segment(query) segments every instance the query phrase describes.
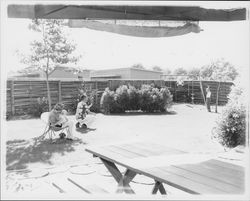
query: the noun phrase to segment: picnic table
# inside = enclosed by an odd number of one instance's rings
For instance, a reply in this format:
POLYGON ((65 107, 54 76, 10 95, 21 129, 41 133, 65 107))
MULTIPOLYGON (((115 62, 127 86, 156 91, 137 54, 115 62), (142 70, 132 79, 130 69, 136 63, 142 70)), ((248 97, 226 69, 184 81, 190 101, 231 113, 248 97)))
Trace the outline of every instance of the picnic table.
POLYGON ((131 194, 135 193, 129 184, 137 174, 140 174, 153 179, 155 182, 154 186, 152 190, 152 194, 156 194, 158 191, 162 194, 167 194, 163 184, 166 184, 191 194, 240 194, 244 193, 244 167, 209 157, 207 158, 200 154, 190 154, 184 151, 168 147, 158 144, 150 142, 135 142, 131 143, 127 143, 90 147, 85 150, 100 159, 109 171, 118 184, 118 187, 116 193, 121 193, 123 192, 131 194), (126 168, 126 170, 123 175, 116 165, 119 165, 126 168))

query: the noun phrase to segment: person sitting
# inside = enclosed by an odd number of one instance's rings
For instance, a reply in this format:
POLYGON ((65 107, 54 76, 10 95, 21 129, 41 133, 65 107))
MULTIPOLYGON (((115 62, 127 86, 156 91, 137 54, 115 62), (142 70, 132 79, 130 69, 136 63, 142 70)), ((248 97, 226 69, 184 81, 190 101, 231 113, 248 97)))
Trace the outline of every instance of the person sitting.
POLYGON ((67 134, 66 139, 71 140, 73 140, 73 122, 69 120, 66 116, 67 111, 65 110, 63 110, 63 105, 59 103, 57 103, 54 107, 49 114, 49 122, 51 126, 57 127, 61 128, 68 127, 67 132, 67 134))
POLYGON ((82 96, 81 94, 80 101, 77 106, 76 113, 76 118, 77 122, 76 124, 76 128, 87 128, 86 122, 87 122, 86 118, 88 113, 89 114, 93 112, 90 112, 90 109, 92 105, 92 103, 88 105, 87 102, 87 97, 84 93, 82 96))

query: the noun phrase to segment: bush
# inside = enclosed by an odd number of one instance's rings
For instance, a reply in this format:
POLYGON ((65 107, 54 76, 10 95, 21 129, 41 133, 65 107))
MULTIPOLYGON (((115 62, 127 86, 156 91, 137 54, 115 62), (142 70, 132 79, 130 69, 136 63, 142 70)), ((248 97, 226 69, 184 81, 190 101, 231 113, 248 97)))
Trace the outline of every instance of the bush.
POLYGON ((218 140, 222 145, 230 148, 235 147, 239 145, 245 145, 246 131, 246 112, 245 95, 243 89, 239 87, 232 86, 231 93, 230 91, 229 97, 228 95, 229 100, 224 110, 223 111, 221 116, 217 122, 217 126, 215 131, 213 135, 213 137, 217 138, 218 140))
POLYGON ((132 86, 121 85, 115 92, 111 91, 107 88, 103 94, 101 100, 101 105, 105 113, 123 113, 128 110, 141 110, 144 112, 163 112, 167 110, 171 106, 172 100, 172 96, 167 88, 163 88, 159 89, 149 85, 142 85, 141 89, 137 89, 132 86))
POLYGON ((45 112, 49 111, 49 107, 47 98, 43 97, 43 98, 38 97, 40 98, 37 98, 37 102, 32 105, 30 109, 29 113, 36 117, 40 117, 40 115, 44 112, 45 112))
POLYGON ((116 113, 120 112, 121 109, 120 108, 117 103, 117 96, 114 91, 109 90, 109 88, 106 88, 102 95, 100 102, 102 108, 104 113, 116 113))
MULTIPOLYGON (((82 89, 78 89, 78 93, 73 96, 70 103, 65 103, 65 104, 67 108, 67 110, 69 113, 74 115, 76 112, 77 106, 80 101, 81 96, 84 94, 88 95, 87 96, 87 103, 89 106, 92 102, 93 103, 94 98, 96 94, 96 91, 93 91, 93 93, 88 92, 82 89)), ((99 109, 94 103, 92 107, 91 106, 91 111, 96 112, 98 112, 99 109)))
POLYGON ((133 86, 129 85, 128 90, 129 102, 130 110, 140 110, 140 103, 141 95, 139 91, 140 90, 138 90, 133 86))

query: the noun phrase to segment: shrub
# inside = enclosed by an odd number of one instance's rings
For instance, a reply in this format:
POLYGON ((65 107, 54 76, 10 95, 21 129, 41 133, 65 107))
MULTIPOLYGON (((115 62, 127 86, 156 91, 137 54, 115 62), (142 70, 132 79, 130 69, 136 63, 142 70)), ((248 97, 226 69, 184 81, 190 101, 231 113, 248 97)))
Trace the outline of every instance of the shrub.
POLYGON ((47 112, 49 109, 48 101, 47 98, 44 97, 42 98, 39 97, 39 99, 38 97, 36 103, 33 104, 30 109, 29 113, 35 116, 36 117, 40 117, 40 116, 43 112, 47 112))
MULTIPOLYGON (((77 107, 77 106, 80 101, 80 97, 81 99, 82 94, 86 94, 87 96, 87 103, 89 106, 92 102, 93 103, 95 95, 96 95, 96 91, 91 92, 91 93, 86 91, 82 89, 78 89, 78 93, 73 96, 70 103, 67 103, 65 104, 69 113, 71 114, 75 114, 77 107)), ((98 109, 94 103, 92 107, 91 106, 91 111, 96 112, 97 112, 99 108, 98 109)))
POLYGON ((140 96, 139 90, 138 90, 133 86, 129 85, 128 89, 129 103, 130 110, 139 110, 140 108, 140 104, 141 94, 140 96))
POLYGON ((121 112, 125 112, 125 111, 130 109, 129 106, 129 100, 128 87, 125 85, 123 85, 121 86, 116 89, 115 98, 115 102, 120 111, 121 112))
POLYGON ((172 100, 172 96, 167 88, 163 88, 159 89, 149 85, 142 85, 141 89, 137 89, 132 86, 121 85, 115 92, 111 91, 107 88, 103 94, 101 100, 101 105, 105 113, 123 113, 127 110, 141 110, 145 112, 162 112, 167 110, 167 108, 171 106, 172 100))
POLYGON ((71 100, 70 103, 65 103, 65 104, 67 108, 67 112, 68 110, 69 114, 75 114, 77 107, 78 102, 79 104, 81 94, 79 93, 75 95, 74 95, 71 100))
POLYGON ((229 100, 218 121, 217 122, 217 126, 215 132, 213 133, 213 137, 217 138, 220 143, 224 146, 232 148, 233 147, 235 147, 239 145, 245 145, 246 129, 246 112, 245 95, 243 89, 243 88, 232 86, 232 89, 228 97, 230 99, 229 100))

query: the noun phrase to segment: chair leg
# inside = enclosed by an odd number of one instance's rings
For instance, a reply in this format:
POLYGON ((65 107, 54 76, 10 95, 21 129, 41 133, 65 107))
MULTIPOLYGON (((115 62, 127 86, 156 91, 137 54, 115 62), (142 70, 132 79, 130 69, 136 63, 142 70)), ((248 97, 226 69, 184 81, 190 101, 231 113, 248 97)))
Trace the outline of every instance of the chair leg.
POLYGON ((40 140, 44 139, 47 133, 48 133, 50 129, 47 125, 44 130, 43 134, 35 138, 35 140, 40 140))

